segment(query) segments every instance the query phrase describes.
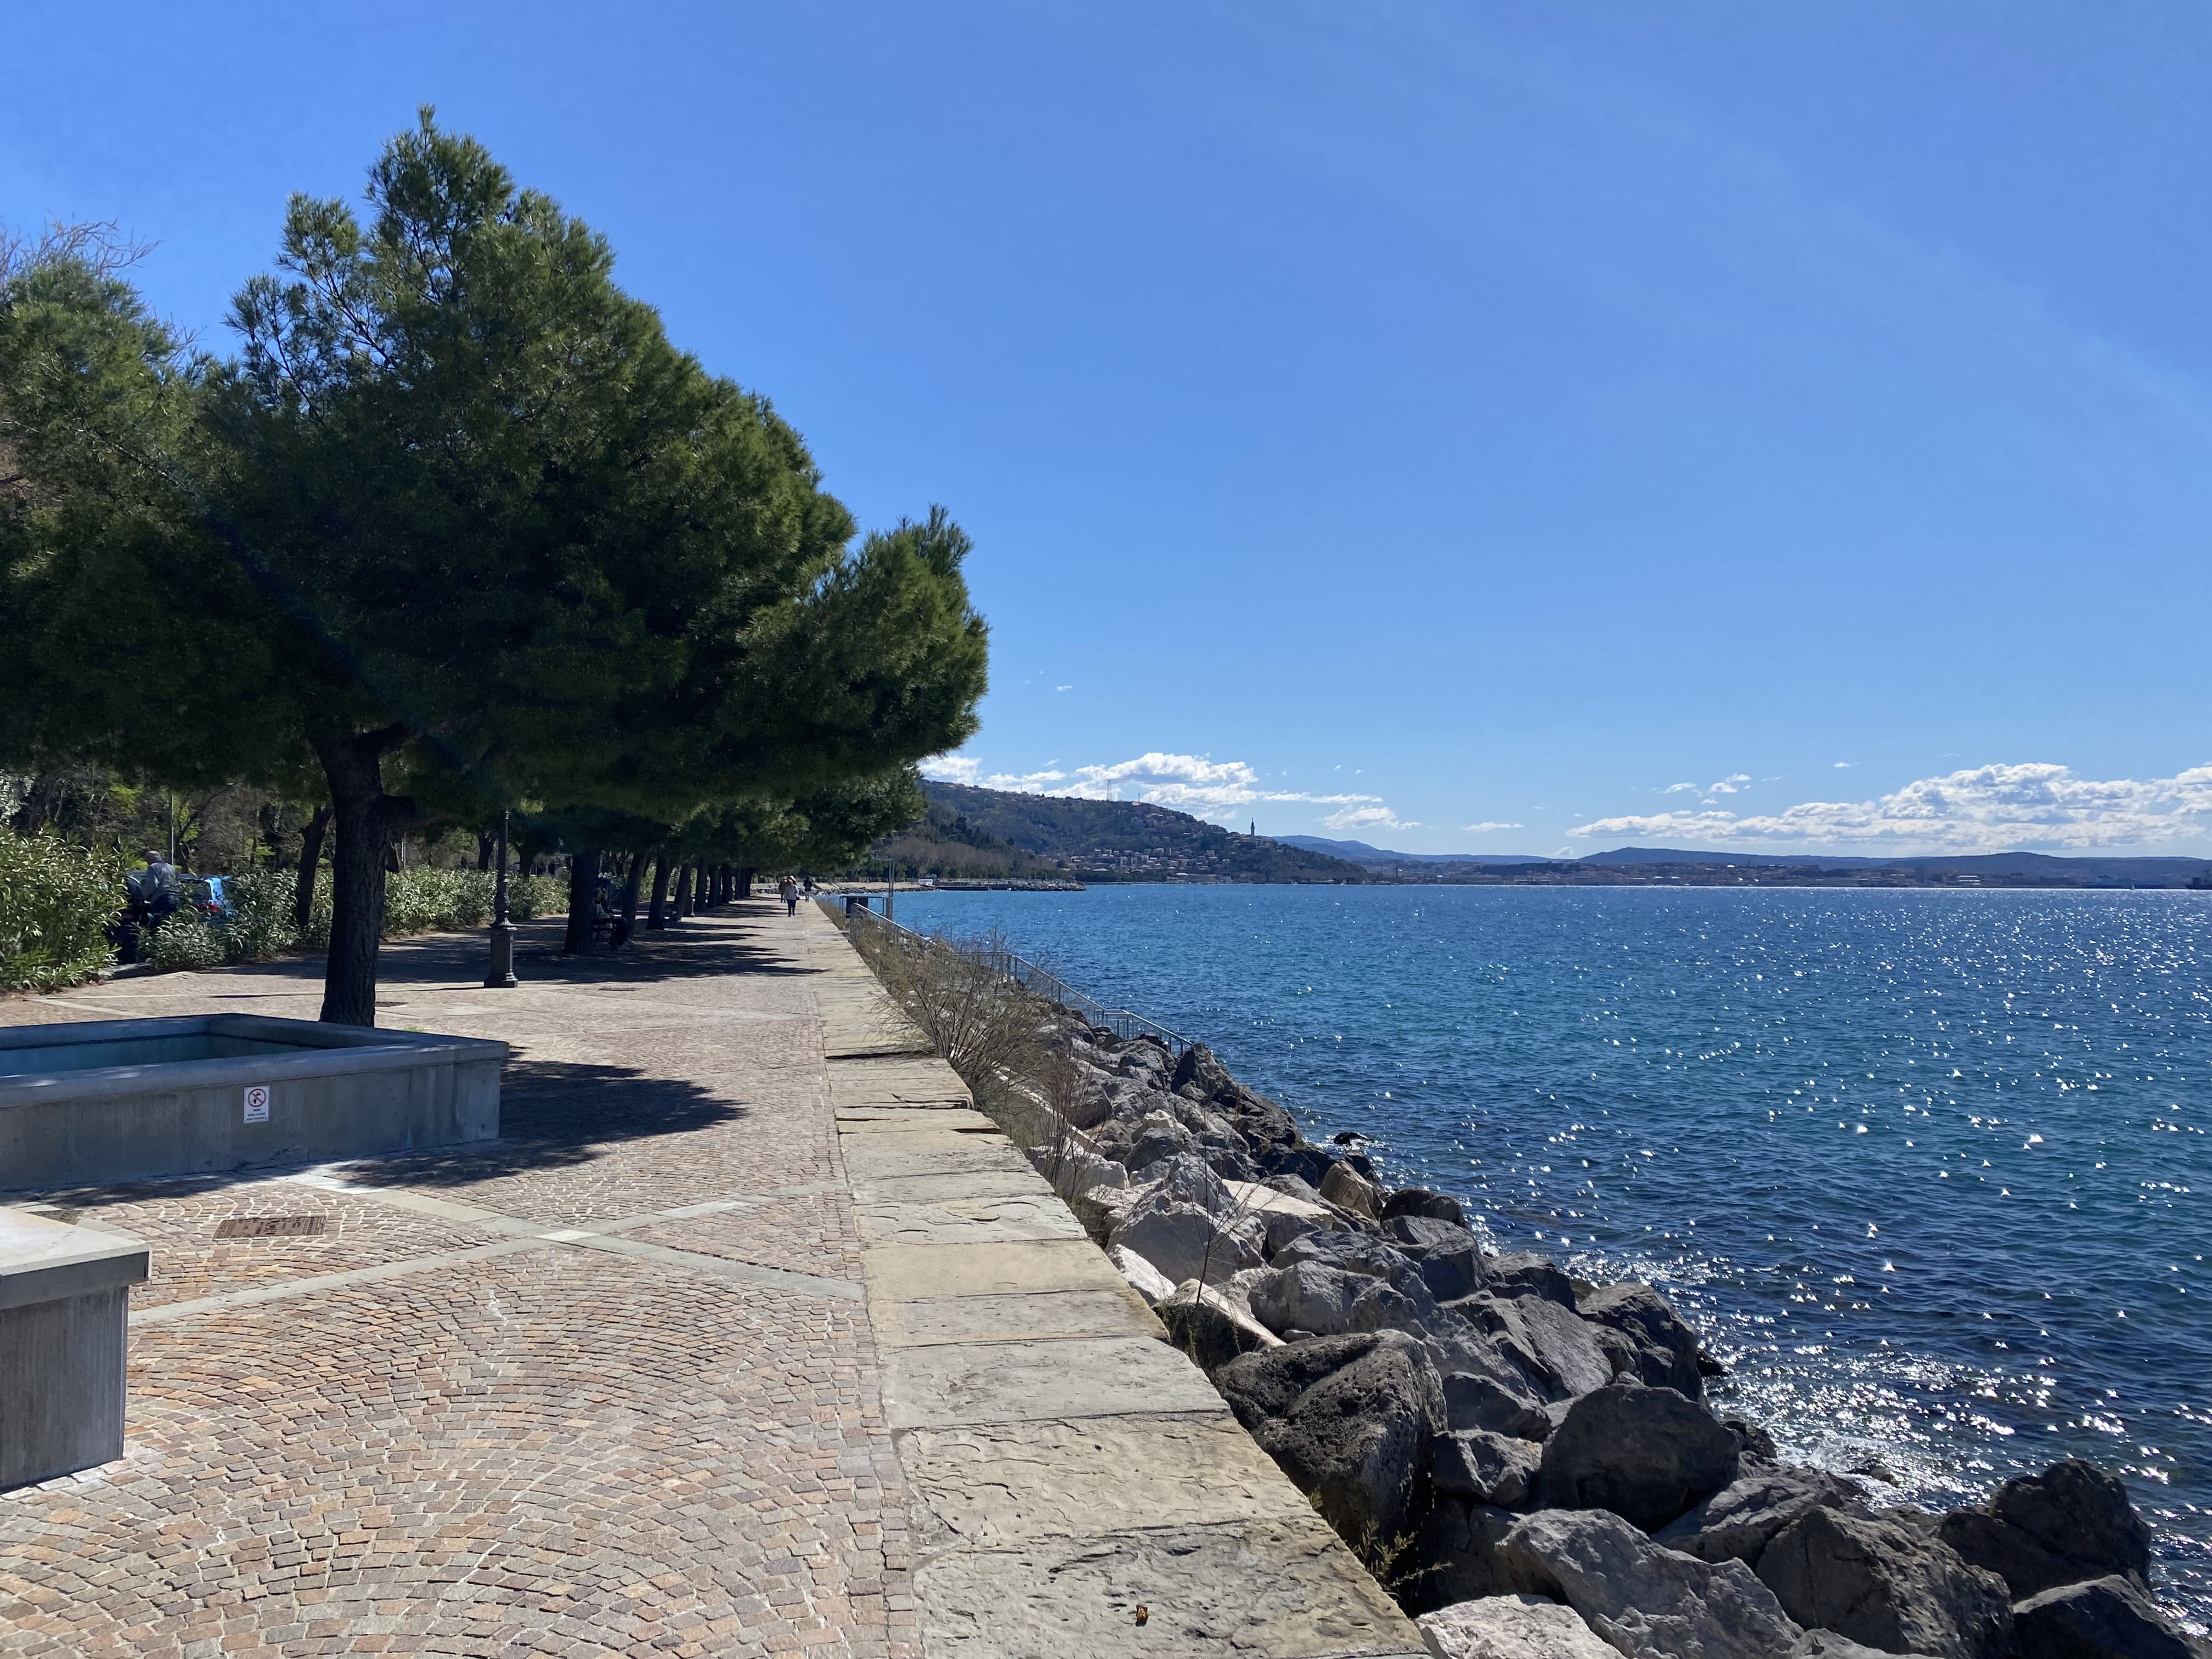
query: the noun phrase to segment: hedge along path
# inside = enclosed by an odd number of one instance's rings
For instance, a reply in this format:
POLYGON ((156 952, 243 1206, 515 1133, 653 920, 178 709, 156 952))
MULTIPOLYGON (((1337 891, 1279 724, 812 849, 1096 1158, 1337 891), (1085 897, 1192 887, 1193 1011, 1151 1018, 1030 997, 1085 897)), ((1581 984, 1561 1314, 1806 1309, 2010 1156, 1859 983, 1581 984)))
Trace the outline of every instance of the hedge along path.
MULTIPOLYGON (((832 926, 765 899, 686 923, 620 958, 562 958, 557 921, 526 927, 516 990, 486 991, 481 935, 425 937, 385 946, 379 1022, 509 1042, 502 1141, 380 1162, 85 1192, 8 1194, 147 1240, 154 1276, 135 1292, 126 1457, 100 1469, 0 1496, 0 1653, 33 1655, 559 1651, 590 1655, 763 1655, 811 1648, 848 1656, 1414 1655, 1416 1635, 1160 1332, 1026 1162, 978 1116, 951 1070, 928 1057, 832 926)), ((227 1011, 312 1018, 322 992, 318 963, 292 961, 137 979, 0 1006, 11 1024, 227 1011)))
POLYGON ((807 935, 841 1157, 861 1237, 868 1316, 882 1354, 884 1411, 905 1484, 921 1628, 932 1656, 1098 1655, 1396 1656, 1425 1653, 1420 1636, 1249 1435, 1023 1154, 974 1107, 968 1089, 893 1005, 860 957, 817 906, 796 919, 807 935))

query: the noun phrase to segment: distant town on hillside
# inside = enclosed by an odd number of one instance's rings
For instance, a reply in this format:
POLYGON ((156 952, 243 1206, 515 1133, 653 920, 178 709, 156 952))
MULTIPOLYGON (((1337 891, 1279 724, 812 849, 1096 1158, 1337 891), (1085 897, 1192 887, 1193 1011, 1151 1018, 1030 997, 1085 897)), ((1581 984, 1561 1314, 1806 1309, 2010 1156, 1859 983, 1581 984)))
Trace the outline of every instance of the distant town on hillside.
POLYGON ((1898 887, 2212 888, 2212 860, 2186 857, 2064 857, 2028 853, 1883 858, 1629 848, 1563 860, 1528 854, 1422 854, 1395 852, 1357 841, 1244 834, 1156 805, 1014 793, 929 780, 927 817, 877 847, 873 856, 911 874, 946 879, 1431 884, 1486 885, 1678 885, 1898 887))

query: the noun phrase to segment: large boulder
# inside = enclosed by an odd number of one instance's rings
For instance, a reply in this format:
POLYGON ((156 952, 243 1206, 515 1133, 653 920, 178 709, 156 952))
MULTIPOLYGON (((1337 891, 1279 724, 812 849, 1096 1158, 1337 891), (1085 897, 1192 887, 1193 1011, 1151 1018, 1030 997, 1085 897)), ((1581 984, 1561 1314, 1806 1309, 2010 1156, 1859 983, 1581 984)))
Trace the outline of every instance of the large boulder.
POLYGON ((1170 1086, 1178 1091, 1193 1089, 1229 1121, 1253 1152, 1263 1158, 1276 1152, 1297 1146, 1302 1139, 1294 1119, 1284 1108, 1238 1083, 1203 1045, 1194 1044, 1181 1056, 1169 1079, 1170 1086))
POLYGON ((1463 1601, 1422 1616, 1417 1622, 1432 1659, 1618 1659, 1618 1652, 1595 1636, 1578 1613, 1546 1597, 1508 1595, 1463 1601))
POLYGON ((2002 1579, 1968 1565, 1932 1534, 1899 1520, 1850 1515, 1816 1505, 1774 1535, 1760 1556, 1756 1572, 1792 1617, 1805 1626, 1826 1628, 1887 1652, 1919 1652, 1946 1659, 2007 1659, 2012 1639, 2012 1617, 2002 1579))
POLYGON ((1480 1249, 1472 1233, 1462 1225, 1425 1215, 1401 1215, 1385 1218, 1382 1234, 1400 1251, 1413 1261, 1434 1297, 1440 1303, 1470 1295, 1484 1288, 1485 1278, 1480 1249))
POLYGON ((1790 1650, 1789 1659, 1932 1659, 1931 1656, 1894 1656, 1827 1631, 1808 1631, 1790 1650))
POLYGON ((1539 1501, 1547 1507, 1608 1510, 1647 1531, 1658 1529, 1734 1480, 1739 1472, 1739 1449, 1735 1437, 1704 1407, 1669 1390, 1622 1382, 1577 1398, 1546 1443, 1539 1481, 1539 1501))
POLYGON ((1150 1306, 1155 1306, 1175 1292, 1176 1284, 1144 1257, 1126 1248, 1109 1246, 1107 1254, 1130 1287, 1150 1306))
POLYGON ((1636 1373, 1645 1384, 1672 1389, 1695 1401, 1703 1397, 1704 1378, 1699 1363, 1703 1348, 1698 1334, 1650 1285, 1631 1282, 1604 1286, 1575 1296, 1575 1310, 1583 1320, 1611 1330, 1625 1340, 1636 1373))
POLYGON ((2052 1589, 2023 1600, 2014 1607, 2014 1633, 2021 1659, 2212 1659, 2212 1644, 2186 1635, 2166 1619, 2138 1583, 2118 1574, 2052 1589))
POLYGON ((1467 1224, 1463 1207, 1456 1198, 1424 1188, 1411 1187, 1395 1189, 1389 1194, 1380 1208, 1379 1218, 1386 1222, 1398 1217, 1420 1217, 1445 1222, 1464 1229, 1467 1224))
POLYGON ((1303 1331, 1325 1336, 1389 1329, 1418 1335, 1423 1331, 1424 1308, 1384 1280, 1349 1273, 1309 1260, 1274 1268, 1269 1277, 1254 1280, 1249 1297, 1255 1317, 1275 1332, 1303 1331))
POLYGON ((2052 1588, 2120 1573, 2148 1583, 2150 1536, 2118 1479, 2081 1460, 2069 1458, 2040 1474, 2008 1480, 1981 1506, 1949 1511, 1940 1522, 1939 1535, 1967 1562, 1999 1574, 2016 1601, 2052 1588))
POLYGON ((1771 1538, 1811 1508, 1827 1507, 1860 1516, 1870 1513, 1859 1489, 1845 1478, 1816 1469, 1756 1465, 1655 1534, 1655 1541, 1709 1561, 1735 1558, 1754 1567, 1771 1538))
POLYGON ((1486 1265, 1488 1281, 1494 1293, 1504 1297, 1539 1295, 1571 1311, 1577 1305, 1576 1292, 1570 1277, 1551 1260, 1529 1252, 1515 1252, 1490 1258, 1486 1265))
POLYGON ((1377 1185, 1356 1172, 1348 1160, 1334 1163, 1319 1185, 1321 1196, 1340 1209, 1372 1221, 1377 1219, 1382 1195, 1377 1185))
POLYGON ((1456 1430, 1437 1437, 1432 1455, 1432 1482, 1436 1491, 1479 1504, 1510 1510, 1526 1506, 1533 1498, 1544 1449, 1536 1443, 1480 1430, 1456 1430))
POLYGON ((1156 1113, 1147 1118, 1122 1159, 1132 1174, 1145 1177, 1153 1164, 1181 1156, 1196 1156, 1199 1146, 1198 1138, 1189 1129, 1164 1113, 1156 1113))
POLYGON ((1514 1592, 1516 1588, 1502 1552, 1502 1541, 1520 1516, 1504 1509, 1480 1504, 1462 1496, 1436 1495, 1420 1520, 1411 1549, 1398 1560, 1394 1576, 1401 1602, 1410 1612, 1514 1592))
POLYGON ((1262 1239, 1254 1221, 1231 1223, 1195 1206, 1153 1192, 1129 1207, 1110 1231, 1108 1243, 1142 1256, 1174 1283, 1202 1277, 1211 1285, 1261 1262, 1262 1239))
POLYGON ((1696 1659, 1774 1659, 1789 1654, 1803 1633, 1748 1568, 1734 1560, 1713 1564, 1660 1547, 1621 1518, 1607 1511, 1550 1510, 1522 1518, 1507 1534, 1499 1550, 1519 1589, 1565 1601, 1620 1653, 1632 1656, 1694 1656, 1696 1659))
POLYGON ((1427 1500, 1431 1442, 1444 1428, 1443 1401, 1436 1373, 1419 1344, 1401 1333, 1384 1332, 1304 1341, 1234 1359, 1216 1372, 1214 1381, 1243 1425, 1346 1540, 1373 1551, 1390 1548, 1407 1534, 1427 1500))
POLYGON ((1494 1358, 1460 1346, 1449 1350, 1442 1377, 1448 1419, 1453 1430, 1484 1430, 1524 1440, 1539 1441, 1551 1434, 1553 1425, 1540 1399, 1516 1373, 1495 1362, 1494 1358))
POLYGON ((1536 1295, 1508 1296, 1487 1291, 1449 1302, 1448 1309, 1490 1340, 1547 1400, 1569 1400, 1605 1386, 1614 1380, 1614 1370, 1593 1328, 1557 1303, 1536 1295))

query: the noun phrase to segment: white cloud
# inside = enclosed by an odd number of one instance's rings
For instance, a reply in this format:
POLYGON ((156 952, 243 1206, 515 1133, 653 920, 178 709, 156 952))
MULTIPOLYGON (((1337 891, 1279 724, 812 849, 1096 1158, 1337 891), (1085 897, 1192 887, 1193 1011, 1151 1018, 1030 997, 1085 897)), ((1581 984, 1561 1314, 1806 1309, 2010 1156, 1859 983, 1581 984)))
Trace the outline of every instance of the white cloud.
POLYGON ((1418 821, 1402 820, 1387 805, 1346 805, 1321 820, 1327 828, 1340 831, 1352 830, 1398 830, 1420 827, 1418 821))
POLYGON ((1510 823, 1486 821, 1462 826, 1464 833, 1484 833, 1520 829, 1525 827, 1519 822, 1510 823))
POLYGON ((1747 775, 1738 773, 1708 786, 1705 793, 1709 796, 1731 794, 1741 792, 1751 783, 1751 777, 1747 775))
POLYGON ((1845 769, 1856 767, 1859 763, 1852 762, 1840 760, 1832 763, 1834 769, 1845 769))
MULTIPOLYGON (((942 757, 923 763, 922 772, 933 778, 983 787, 1064 797, 1142 801, 1207 817, 1222 816, 1259 802, 1307 803, 1382 813, 1382 817, 1361 818, 1359 823, 1387 828, 1416 828, 1381 805, 1381 797, 1367 793, 1317 793, 1266 787, 1255 769, 1242 761, 1214 762, 1204 757, 1151 750, 1127 761, 1023 774, 985 773, 979 760, 969 756, 942 757)), ((1340 812, 1323 821, 1340 829, 1340 812)))
POLYGON ((1696 792, 1699 787, 1693 782, 1683 781, 1669 785, 1661 793, 1672 793, 1687 792, 1696 792))
POLYGON ((2069 851, 2166 845, 2212 832, 2212 764, 2186 769, 2168 779, 2099 781, 2080 778, 2064 765, 2044 763, 1990 765, 1917 781, 1871 801, 1802 803, 1771 815, 1741 817, 1726 810, 1603 817, 1572 830, 1577 836, 1759 846, 1856 847, 1897 852, 2069 851))

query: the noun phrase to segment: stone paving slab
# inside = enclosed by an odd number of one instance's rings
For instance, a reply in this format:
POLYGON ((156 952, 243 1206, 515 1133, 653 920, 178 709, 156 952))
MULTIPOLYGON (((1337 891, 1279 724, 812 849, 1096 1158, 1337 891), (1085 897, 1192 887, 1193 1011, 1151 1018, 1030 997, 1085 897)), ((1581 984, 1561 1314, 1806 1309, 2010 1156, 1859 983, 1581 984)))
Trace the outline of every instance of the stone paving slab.
POLYGON ((1116 1337, 1035 1341, 1028 1344, 941 1345, 896 1350, 884 1355, 884 1399, 887 1419, 894 1430, 930 1426, 989 1425, 1145 1413, 1202 1413, 1228 1419, 1223 1402, 1202 1372, 1171 1347, 1148 1336, 1116 1337))
POLYGON ((1109 1659, 1152 1655, 1204 1659, 1341 1659, 1346 1656, 1425 1659, 1418 1634, 1318 1516, 1300 1521, 1139 1529, 1042 1542, 1012 1550, 951 1549, 923 1559, 915 1574, 932 1659, 1109 1659), (1134 1621, 1139 1605, 1148 1611, 1145 1625, 1134 1621))
POLYGON ((915 1428, 897 1437, 901 1460, 915 1483, 914 1528, 917 1543, 927 1549, 955 1540, 984 1548, 1018 1547, 1097 1532, 1102 1520, 1114 1531, 1238 1523, 1260 1519, 1287 1522, 1311 1518, 1310 1506, 1236 1422, 1216 1411, 1090 1417, 1079 1421, 915 1428))
POLYGON ((1144 1336, 1164 1341, 1168 1334, 1156 1316, 1125 1283, 1109 1289, 981 1295, 899 1302, 870 1297, 870 1311, 880 1351, 943 1343, 970 1344, 999 1341, 1044 1341, 1061 1338, 1144 1336))

